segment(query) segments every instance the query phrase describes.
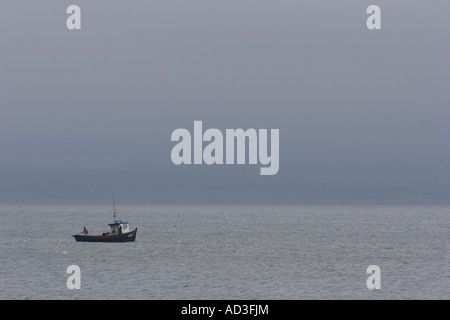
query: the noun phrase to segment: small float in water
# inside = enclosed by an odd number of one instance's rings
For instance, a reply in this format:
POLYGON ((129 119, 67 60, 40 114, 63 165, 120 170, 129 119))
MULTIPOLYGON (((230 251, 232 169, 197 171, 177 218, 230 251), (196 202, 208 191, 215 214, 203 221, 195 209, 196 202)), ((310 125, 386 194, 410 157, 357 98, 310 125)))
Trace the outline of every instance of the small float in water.
POLYGON ((130 242, 135 241, 137 232, 137 228, 131 230, 128 223, 117 219, 117 216, 114 199, 113 197, 113 206, 114 222, 109 225, 111 230, 100 235, 89 235, 88 231, 85 227, 82 233, 77 235, 73 235, 73 236, 77 242, 130 242))

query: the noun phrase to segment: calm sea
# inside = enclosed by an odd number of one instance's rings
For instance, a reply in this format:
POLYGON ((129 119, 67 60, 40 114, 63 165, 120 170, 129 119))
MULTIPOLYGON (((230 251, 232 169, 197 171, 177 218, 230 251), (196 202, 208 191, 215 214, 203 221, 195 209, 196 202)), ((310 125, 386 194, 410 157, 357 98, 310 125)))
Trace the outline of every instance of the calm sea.
POLYGON ((139 228, 135 243, 78 243, 70 236, 80 232, 85 225, 91 234, 107 231, 112 220, 112 205, 0 205, 1 226, 0 239, 0 299, 450 299, 450 227, 450 206, 384 206, 380 205, 322 206, 248 206, 206 205, 202 206, 118 205, 119 218, 139 228), (366 285, 368 265, 378 265, 381 271, 381 290, 369 290, 366 285), (67 267, 76 264, 81 270, 81 289, 68 289, 66 284, 68 276, 67 267))

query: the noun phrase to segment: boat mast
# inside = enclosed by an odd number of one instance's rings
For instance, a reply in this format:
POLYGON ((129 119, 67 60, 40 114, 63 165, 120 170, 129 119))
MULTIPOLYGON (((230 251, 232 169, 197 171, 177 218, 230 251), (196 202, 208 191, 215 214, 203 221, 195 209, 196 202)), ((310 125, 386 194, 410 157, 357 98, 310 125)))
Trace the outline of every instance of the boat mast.
POLYGON ((113 209, 113 213, 114 221, 115 221, 117 220, 116 211, 114 198, 114 194, 112 193, 113 209))

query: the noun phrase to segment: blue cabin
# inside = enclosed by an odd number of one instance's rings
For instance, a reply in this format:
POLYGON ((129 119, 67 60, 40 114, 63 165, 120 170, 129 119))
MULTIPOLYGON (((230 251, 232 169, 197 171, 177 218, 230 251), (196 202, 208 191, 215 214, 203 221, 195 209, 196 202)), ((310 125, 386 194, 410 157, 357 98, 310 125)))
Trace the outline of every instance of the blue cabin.
POLYGON ((111 235, 117 235, 125 233, 131 232, 131 230, 129 227, 129 226, 128 222, 124 222, 121 220, 117 220, 112 223, 107 225, 109 225, 111 229, 111 235))

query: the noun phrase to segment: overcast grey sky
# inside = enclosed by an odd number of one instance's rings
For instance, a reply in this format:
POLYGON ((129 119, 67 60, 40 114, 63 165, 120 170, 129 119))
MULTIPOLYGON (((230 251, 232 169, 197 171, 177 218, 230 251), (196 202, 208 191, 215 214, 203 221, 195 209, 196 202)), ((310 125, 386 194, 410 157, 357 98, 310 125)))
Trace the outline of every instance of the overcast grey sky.
POLYGON ((109 201, 111 191, 124 200, 144 202, 262 202, 285 203, 336 200, 396 200, 429 199, 450 200, 450 33, 450 1, 338 1, 212 0, 156 1, 1 1, 0 11, 0 201, 109 201), (179 127, 193 130, 193 120, 202 120, 204 128, 280 129, 280 169, 276 176, 259 176, 259 165, 176 166, 171 163, 170 152, 175 143, 170 141, 171 132, 179 127), (82 30, 69 31, 66 27, 66 8, 72 4, 81 6, 82 30), (371 31, 366 28, 366 9, 371 3, 381 6, 381 30, 371 31))

